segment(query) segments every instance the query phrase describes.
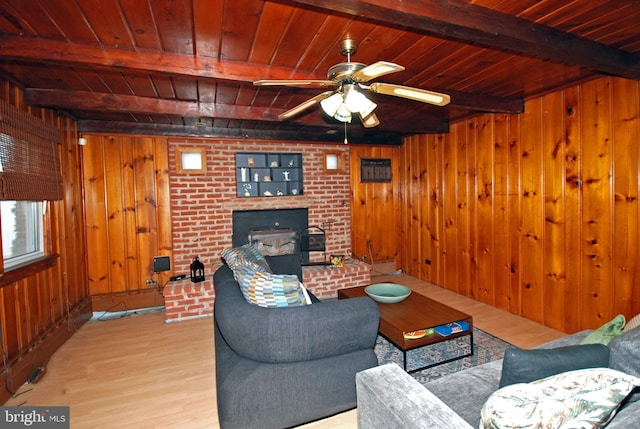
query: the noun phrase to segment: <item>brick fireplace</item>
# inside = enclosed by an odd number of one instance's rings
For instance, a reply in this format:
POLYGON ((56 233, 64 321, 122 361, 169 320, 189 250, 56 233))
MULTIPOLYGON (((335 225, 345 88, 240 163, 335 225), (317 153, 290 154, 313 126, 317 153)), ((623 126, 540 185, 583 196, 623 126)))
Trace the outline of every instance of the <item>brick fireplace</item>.
MULTIPOLYGON (((327 254, 337 254, 350 255, 351 235, 350 185, 348 148, 341 144, 323 143, 285 143, 258 141, 243 141, 223 139, 176 138, 169 141, 170 186, 173 250, 172 266, 176 274, 188 273, 191 261, 196 255, 205 265, 206 282, 194 284, 187 280, 169 283, 164 290, 167 321, 183 320, 188 318, 208 316, 212 314, 214 296, 211 276, 221 262, 220 251, 232 245, 234 211, 290 209, 307 209, 309 226, 321 225, 325 227, 327 254), (258 152, 284 152, 301 153, 303 161, 304 195, 275 197, 242 198, 236 196, 235 153, 247 151, 258 152), (178 174, 176 167, 176 150, 180 148, 202 149, 206 155, 206 174, 178 174), (343 172, 325 172, 324 167, 324 154, 328 152, 343 152, 347 169, 343 172)), ((331 298, 336 296, 335 290, 344 287, 367 285, 370 281, 369 265, 354 261, 343 268, 312 266, 303 268, 303 283, 320 298, 331 298)))

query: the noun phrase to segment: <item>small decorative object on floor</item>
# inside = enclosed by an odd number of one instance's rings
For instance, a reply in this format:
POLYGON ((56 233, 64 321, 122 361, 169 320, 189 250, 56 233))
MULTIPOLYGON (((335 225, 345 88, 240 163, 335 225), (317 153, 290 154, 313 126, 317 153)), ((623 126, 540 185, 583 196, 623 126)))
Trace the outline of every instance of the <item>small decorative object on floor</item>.
POLYGON ((204 263, 200 262, 198 257, 196 256, 193 260, 190 266, 190 275, 191 281, 195 283, 205 281, 204 268, 204 263))

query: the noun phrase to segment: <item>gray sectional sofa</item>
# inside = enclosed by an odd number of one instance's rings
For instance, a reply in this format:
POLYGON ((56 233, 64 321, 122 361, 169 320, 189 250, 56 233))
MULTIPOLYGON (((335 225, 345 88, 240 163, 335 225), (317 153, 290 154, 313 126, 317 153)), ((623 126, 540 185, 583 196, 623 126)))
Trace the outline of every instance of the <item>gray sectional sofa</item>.
MULTIPOLYGON (((215 300, 214 312, 217 399, 219 423, 222 428, 262 429, 290 427, 345 411, 356 407, 355 374, 378 364, 373 348, 377 335, 379 313, 377 305, 368 298, 320 302, 312 296, 312 305, 283 308, 265 308, 247 303, 230 268, 225 264, 214 273, 215 300)), ((279 271, 293 272, 285 264, 279 271)))
MULTIPOLYGON (((478 428, 481 418, 481 409, 491 394, 498 390, 503 370, 503 361, 499 360, 458 372, 422 385, 402 370, 399 366, 392 364, 384 365, 361 372, 356 376, 358 411, 359 429, 390 428, 410 429, 414 428, 447 429, 478 428)), ((640 328, 635 328, 623 334, 609 343, 608 359, 610 368, 618 370, 640 378, 640 328)), ((615 429, 622 428, 626 429, 640 427, 640 394, 637 387, 623 404, 607 428, 615 429)), ((583 331, 546 344, 540 347, 554 353, 558 347, 576 345, 580 343, 590 331, 583 331)))

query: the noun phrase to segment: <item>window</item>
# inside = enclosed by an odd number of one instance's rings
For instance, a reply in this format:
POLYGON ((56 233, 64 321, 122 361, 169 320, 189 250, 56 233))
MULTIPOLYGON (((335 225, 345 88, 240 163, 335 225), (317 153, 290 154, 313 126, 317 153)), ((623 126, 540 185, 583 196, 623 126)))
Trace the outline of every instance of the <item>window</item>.
POLYGON ((43 203, 31 201, 0 201, 2 233, 2 246, 5 269, 13 267, 28 262, 44 256, 43 221, 43 203))
POLYGON ((176 155, 177 173, 182 174, 204 174, 207 172, 206 161, 206 150, 203 148, 188 148, 178 147, 176 150, 176 155))
POLYGON ((324 157, 325 161, 324 164, 324 168, 325 172, 345 172, 345 153, 337 151, 324 151, 324 157))

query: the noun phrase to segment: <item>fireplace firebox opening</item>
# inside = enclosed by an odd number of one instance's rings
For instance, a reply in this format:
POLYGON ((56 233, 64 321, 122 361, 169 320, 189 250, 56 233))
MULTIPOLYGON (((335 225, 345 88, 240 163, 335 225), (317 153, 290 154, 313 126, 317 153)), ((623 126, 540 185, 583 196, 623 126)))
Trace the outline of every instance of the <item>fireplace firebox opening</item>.
POLYGON ((278 256, 286 254, 296 253, 300 255, 301 265, 326 265, 326 236, 323 228, 308 226, 308 208, 298 208, 296 209, 280 209, 232 211, 232 247, 238 247, 248 243, 255 244, 263 249, 263 254, 271 256, 278 256), (323 252, 324 257, 321 262, 310 262, 310 252, 323 252))

